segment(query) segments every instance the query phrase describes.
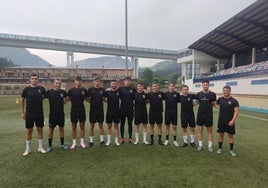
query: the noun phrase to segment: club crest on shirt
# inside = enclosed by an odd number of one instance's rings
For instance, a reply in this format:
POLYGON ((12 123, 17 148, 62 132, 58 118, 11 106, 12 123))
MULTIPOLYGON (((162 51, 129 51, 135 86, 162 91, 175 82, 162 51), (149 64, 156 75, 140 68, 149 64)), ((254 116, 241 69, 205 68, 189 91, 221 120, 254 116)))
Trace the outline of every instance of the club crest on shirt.
POLYGON ((133 93, 133 90, 130 90, 130 93, 133 93))
POLYGON ((176 94, 172 95, 175 97, 176 97, 176 94))
POLYGON ((60 97, 63 98, 64 97, 63 93, 60 93, 60 97))
POLYGON ((82 95, 85 95, 85 93, 86 92, 82 91, 82 95))
POLYGON ((162 98, 162 95, 160 94, 157 96, 160 98, 162 98))
POLYGON ((103 94, 102 90, 101 92, 100 90, 100 94, 103 94))
POLYGON ((231 105, 233 103, 230 101, 228 101, 228 105, 231 105))
POLYGON ((117 92, 116 95, 119 96, 119 92, 117 92))
POLYGON ((188 102, 189 101, 192 99, 188 98, 188 102))
POLYGON ((41 89, 38 89, 38 93, 41 93, 41 89))
POLYGON ((146 98, 145 95, 143 95, 141 96, 145 99, 146 98))

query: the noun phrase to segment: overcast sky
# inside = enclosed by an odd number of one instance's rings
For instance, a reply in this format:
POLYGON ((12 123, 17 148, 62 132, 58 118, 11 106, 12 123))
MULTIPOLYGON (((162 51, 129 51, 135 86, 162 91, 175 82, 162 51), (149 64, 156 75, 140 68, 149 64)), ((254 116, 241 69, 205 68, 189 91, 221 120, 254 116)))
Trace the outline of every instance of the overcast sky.
MULTIPOLYGON (((0 8, 1 14, 0 19, 1 33, 5 33, 48 37, 93 42, 125 45, 125 0, 25 0, 0 0, 0 8)), ((143 47, 174 50, 180 50, 186 48, 191 44, 257 0, 128 0, 128 36, 129 46, 143 47)), ((47 51, 34 49, 30 51, 55 65, 61 66, 66 65, 66 52, 47 51)), ((75 60, 96 56, 87 54, 75 54, 75 60)), ((144 59, 139 60, 141 66, 152 65, 154 61, 148 61, 144 59)))

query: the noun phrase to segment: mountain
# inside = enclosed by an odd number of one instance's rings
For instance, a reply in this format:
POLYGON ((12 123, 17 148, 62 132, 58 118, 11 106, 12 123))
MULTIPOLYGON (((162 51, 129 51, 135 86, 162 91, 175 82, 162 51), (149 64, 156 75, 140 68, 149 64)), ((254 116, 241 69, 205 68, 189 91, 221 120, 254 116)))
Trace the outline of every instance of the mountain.
POLYGON ((0 57, 5 58, 8 60, 12 61, 13 63, 23 67, 23 66, 40 67, 46 67, 50 66, 50 63, 49 63, 43 59, 36 55, 32 54, 26 49, 22 48, 4 47, 0 47, 0 57))
MULTIPOLYGON (((103 68, 112 69, 121 68, 125 68, 125 59, 119 56, 101 56, 103 57, 93 58, 88 58, 83 60, 77 61, 76 60, 74 64, 76 65, 80 68, 103 68)), ((133 66, 131 62, 128 63, 128 68, 133 68, 133 66)))
POLYGON ((153 71, 156 76, 167 76, 172 74, 175 73, 180 75, 181 73, 181 64, 179 64, 175 61, 174 61, 166 60, 168 61, 163 61, 155 64, 154 66, 150 67, 143 68, 139 69, 139 72, 141 76, 143 72, 146 68, 150 68, 153 71))

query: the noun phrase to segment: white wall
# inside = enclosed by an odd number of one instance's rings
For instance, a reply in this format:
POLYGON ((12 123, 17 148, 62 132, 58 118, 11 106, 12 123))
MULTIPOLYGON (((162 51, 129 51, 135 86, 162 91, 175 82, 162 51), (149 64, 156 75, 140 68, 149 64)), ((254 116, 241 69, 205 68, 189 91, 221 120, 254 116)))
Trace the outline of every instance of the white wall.
MULTIPOLYGON (((210 90, 216 93, 222 93, 222 87, 226 85, 227 82, 237 82, 237 85, 230 85, 232 89, 232 93, 235 94, 239 94, 258 95, 268 95, 268 84, 253 85, 250 83, 254 80, 268 80, 268 76, 266 76, 264 77, 244 78, 231 79, 225 80, 214 81, 210 81, 210 90)), ((201 82, 198 82, 191 85, 190 82, 192 82, 192 80, 186 80, 185 83, 188 83, 190 90, 190 91, 195 92, 197 92, 201 90, 201 82)))

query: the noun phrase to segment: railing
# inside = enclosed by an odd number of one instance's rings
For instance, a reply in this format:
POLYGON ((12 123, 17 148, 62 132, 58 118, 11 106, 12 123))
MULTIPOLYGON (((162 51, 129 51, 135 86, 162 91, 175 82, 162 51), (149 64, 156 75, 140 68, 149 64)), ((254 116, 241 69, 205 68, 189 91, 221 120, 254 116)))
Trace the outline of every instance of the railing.
POLYGON ((198 78, 194 78, 193 82, 195 83, 200 82, 201 82, 205 79, 211 81, 221 80, 230 79, 245 77, 250 77, 262 75, 268 75, 268 69, 263 69, 265 70, 260 70, 256 71, 246 72, 231 74, 216 76, 212 77, 198 78))

